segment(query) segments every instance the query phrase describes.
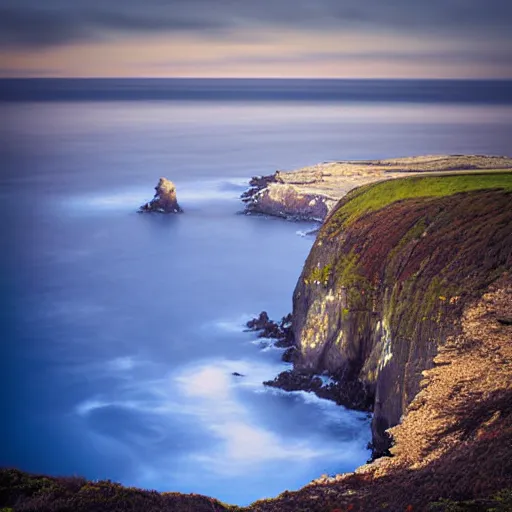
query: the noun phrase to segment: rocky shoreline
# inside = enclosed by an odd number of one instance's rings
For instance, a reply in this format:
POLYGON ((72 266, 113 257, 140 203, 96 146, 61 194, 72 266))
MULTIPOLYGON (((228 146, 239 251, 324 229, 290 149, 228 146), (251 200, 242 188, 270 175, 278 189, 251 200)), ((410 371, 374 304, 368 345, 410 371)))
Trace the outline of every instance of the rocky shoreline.
POLYGON ((496 156, 468 155, 431 155, 381 160, 348 161, 328 162, 287 172, 277 170, 273 175, 253 177, 250 181, 248 190, 241 195, 241 199, 245 204, 245 213, 276 216, 293 220, 310 220, 322 222, 329 214, 341 198, 351 190, 359 186, 379 181, 427 173, 452 173, 472 171, 476 172, 492 169, 512 169, 512 158, 496 156))
POLYGON ((293 362, 293 356, 295 349, 292 327, 292 315, 288 314, 278 323, 270 319, 266 311, 262 311, 259 316, 247 322, 245 331, 257 332, 259 338, 266 338, 276 340, 272 343, 276 347, 286 349, 282 356, 283 361, 288 362, 293 362))
MULTIPOLYGON (((274 379, 262 382, 265 386, 278 388, 287 391, 301 391, 312 392, 321 398, 331 400, 340 405, 352 409, 370 412, 372 408, 373 397, 361 382, 347 375, 325 373, 320 375, 308 370, 292 369, 281 372, 274 379)), ((267 312, 263 311, 255 318, 246 322, 247 331, 257 332, 259 338, 268 338, 276 340, 273 346, 286 349, 283 353, 282 360, 292 364, 298 354, 294 340, 292 324, 292 315, 290 314, 282 318, 280 322, 275 322, 269 318, 267 312)))

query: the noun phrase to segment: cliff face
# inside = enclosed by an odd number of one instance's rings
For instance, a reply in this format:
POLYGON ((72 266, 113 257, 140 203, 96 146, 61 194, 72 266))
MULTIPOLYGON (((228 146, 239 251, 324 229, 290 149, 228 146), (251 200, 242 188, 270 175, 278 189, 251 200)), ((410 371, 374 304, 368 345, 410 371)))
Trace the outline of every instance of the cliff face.
POLYGON ((293 308, 293 327, 298 353, 295 363, 296 369, 335 374, 345 386, 360 385, 374 402, 373 441, 376 454, 385 452, 390 444, 385 430, 397 424, 419 390, 423 372, 433 367, 433 359, 448 337, 458 333, 462 309, 468 302, 481 296, 487 286, 512 267, 512 174, 468 177, 416 178, 376 184, 355 190, 342 200, 324 224, 307 260, 294 293, 293 308))

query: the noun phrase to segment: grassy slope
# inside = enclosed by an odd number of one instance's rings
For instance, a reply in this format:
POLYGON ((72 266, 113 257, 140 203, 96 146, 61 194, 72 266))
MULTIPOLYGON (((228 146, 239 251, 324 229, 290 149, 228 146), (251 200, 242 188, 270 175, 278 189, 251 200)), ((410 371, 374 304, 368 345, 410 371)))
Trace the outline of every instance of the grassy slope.
POLYGON ((408 199, 426 197, 441 197, 463 192, 491 189, 499 189, 512 191, 512 172, 505 172, 496 170, 483 173, 454 174, 442 176, 418 176, 380 182, 358 188, 350 192, 340 203, 328 221, 331 233, 349 224, 366 213, 378 210, 394 202, 408 199))

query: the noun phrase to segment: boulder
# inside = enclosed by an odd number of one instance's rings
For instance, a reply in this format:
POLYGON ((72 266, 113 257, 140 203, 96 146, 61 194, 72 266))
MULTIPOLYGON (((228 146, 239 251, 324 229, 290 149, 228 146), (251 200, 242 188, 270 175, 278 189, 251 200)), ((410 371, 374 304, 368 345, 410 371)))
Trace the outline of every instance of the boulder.
POLYGON ((259 316, 250 320, 246 324, 248 330, 255 331, 263 330, 273 323, 270 319, 266 311, 262 311, 259 316))
POLYGON ((139 208, 139 212, 177 213, 184 213, 177 201, 176 188, 173 182, 167 179, 162 177, 155 188, 156 192, 153 199, 139 208))
POLYGON ((275 346, 282 348, 287 348, 293 345, 293 333, 291 327, 291 313, 281 319, 280 323, 276 323, 270 319, 266 311, 262 311, 258 317, 254 318, 246 323, 247 330, 258 332, 258 337, 263 338, 271 338, 277 340, 275 346))

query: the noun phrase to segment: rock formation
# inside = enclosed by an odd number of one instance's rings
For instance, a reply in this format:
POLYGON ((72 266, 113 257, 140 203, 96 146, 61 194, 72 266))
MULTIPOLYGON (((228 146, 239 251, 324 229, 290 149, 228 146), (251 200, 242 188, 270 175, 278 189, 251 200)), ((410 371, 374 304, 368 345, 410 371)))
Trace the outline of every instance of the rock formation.
POLYGON ((177 201, 176 188, 173 182, 163 177, 162 177, 155 188, 156 192, 153 199, 140 207, 139 212, 177 213, 182 213, 183 211, 177 201))
POLYGON ((250 331, 258 332, 258 337, 276 339, 275 346, 282 348, 290 348, 293 344, 293 334, 291 324, 292 319, 290 314, 282 318, 280 322, 277 323, 269 319, 268 313, 266 311, 262 311, 259 316, 250 320, 246 324, 247 330, 250 331))
POLYGON ((336 199, 313 193, 304 192, 298 187, 292 184, 285 183, 281 178, 282 174, 277 170, 274 175, 262 177, 255 177, 251 179, 249 189, 242 194, 241 198, 246 204, 245 212, 249 214, 253 212, 286 218, 292 218, 296 220, 323 220, 332 206, 336 203, 336 199))

